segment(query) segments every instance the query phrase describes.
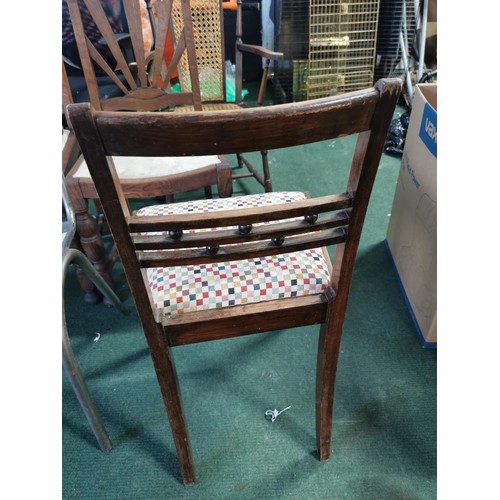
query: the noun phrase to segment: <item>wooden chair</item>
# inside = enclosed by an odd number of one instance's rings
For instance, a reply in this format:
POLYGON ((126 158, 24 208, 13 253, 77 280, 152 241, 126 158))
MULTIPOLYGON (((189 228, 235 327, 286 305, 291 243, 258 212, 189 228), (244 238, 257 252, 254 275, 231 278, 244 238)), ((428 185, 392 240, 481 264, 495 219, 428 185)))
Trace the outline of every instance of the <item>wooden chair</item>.
MULTIPOLYGON (((262 74, 257 101, 258 106, 263 105, 271 61, 277 60, 283 57, 283 53, 271 51, 260 46, 243 43, 242 0, 237 0, 236 23, 235 68, 235 102, 230 102, 227 92, 224 47, 224 29, 222 0, 191 0, 190 4, 192 15, 195 46, 201 96, 204 111, 214 111, 244 107, 242 95, 243 79, 243 54, 252 55, 263 59, 265 63, 262 74)), ((267 156, 267 151, 261 151, 262 163, 262 174, 242 153, 237 153, 238 170, 246 167, 246 172, 240 173, 233 172, 233 180, 249 177, 253 177, 264 187, 266 192, 272 192, 272 183, 267 156)), ((180 59, 179 70, 179 79, 182 89, 188 90, 192 88, 190 65, 186 57, 180 59)), ((181 36, 183 25, 182 0, 173 0, 173 6, 172 15, 175 37, 181 36)), ((182 112, 193 111, 191 106, 182 106, 176 110, 182 112)))
MULTIPOLYGON (((188 0, 182 0, 181 15, 185 18, 183 28, 174 46, 174 57, 167 68, 163 58, 163 49, 168 39, 167 34, 170 23, 171 5, 167 0, 158 0, 152 5, 158 21, 156 28, 157 39, 155 53, 149 53, 143 38, 139 0, 124 0, 124 6, 130 34, 130 41, 136 58, 130 62, 131 51, 117 41, 118 35, 113 32, 100 0, 66 0, 91 104, 96 109, 130 111, 154 111, 172 109, 181 104, 191 105, 195 110, 201 110, 201 100, 195 59, 192 24, 188 0), (183 54, 190 63, 190 73, 193 85, 189 92, 175 93, 171 91, 170 81, 179 59, 183 54), (83 24, 82 13, 83 6, 102 37, 101 44, 106 45, 116 62, 116 67, 103 57, 90 41, 85 29, 90 23, 83 24), (100 96, 97 75, 101 73, 107 75, 123 95, 107 98, 100 96)), ((172 194, 204 188, 206 197, 212 197, 211 185, 217 185, 219 197, 230 197, 232 193, 231 167, 226 159, 215 154, 193 158, 120 158, 115 161, 126 198, 136 199, 164 196, 171 200, 172 194)), ((98 194, 84 159, 81 155, 66 175, 66 179, 76 215, 77 230, 81 237, 84 250, 105 280, 112 286, 109 259, 105 258, 104 249, 98 229, 88 212, 88 199, 95 200, 99 208, 98 194)), ((63 104, 72 100, 69 86, 63 94, 63 104)), ((95 302, 95 296, 87 292, 84 299, 90 303, 95 302)))
MULTIPOLYGON (((335 375, 343 324, 357 249, 372 188, 388 130, 401 88, 401 80, 380 80, 373 88, 338 96, 284 105, 205 113, 139 114, 131 121, 128 114, 96 111, 88 105, 71 105, 69 114, 111 227, 150 350, 170 422, 185 484, 195 482, 195 474, 172 354, 172 347, 199 342, 314 324, 321 324, 317 371, 317 444, 320 461, 330 458, 335 375), (106 157, 126 155, 162 156, 246 152, 302 145, 354 134, 358 134, 349 178, 344 192, 309 199, 302 193, 267 193, 232 198, 152 206, 131 214, 112 163, 106 157), (336 247, 331 264, 325 247, 336 247)), ((325 179, 335 174, 331 171, 316 172, 325 179)))

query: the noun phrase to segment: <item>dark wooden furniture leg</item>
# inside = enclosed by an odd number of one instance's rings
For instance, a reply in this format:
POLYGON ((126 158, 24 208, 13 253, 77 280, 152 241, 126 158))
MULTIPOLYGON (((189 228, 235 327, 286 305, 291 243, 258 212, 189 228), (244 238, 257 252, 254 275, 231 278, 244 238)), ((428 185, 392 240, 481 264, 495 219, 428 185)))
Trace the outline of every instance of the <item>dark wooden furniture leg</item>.
MULTIPOLYGON (((113 288, 113 281, 105 257, 104 244, 99 229, 97 221, 89 214, 87 202, 80 193, 76 183, 68 183, 68 190, 70 194, 75 214, 76 231, 82 248, 84 253, 89 259, 97 271, 111 288, 113 288)), ((84 287, 84 302, 91 304, 98 302, 102 299, 102 295, 93 286, 92 288, 85 286, 85 282, 80 281, 84 287)))
MULTIPOLYGON (((333 414, 333 405, 336 373, 342 332, 343 321, 335 317, 334 320, 321 325, 318 348, 317 367, 316 394, 316 435, 318 455, 320 460, 328 460, 331 456, 331 445, 333 414)), ((330 302, 331 308, 335 302, 330 302)))
POLYGON ((143 324, 160 388, 172 431, 174 442, 178 456, 184 484, 190 485, 195 483, 195 476, 194 463, 191 451, 188 430, 183 410, 177 374, 174 362, 170 348, 163 341, 164 337, 162 325, 152 322, 149 324, 143 324))

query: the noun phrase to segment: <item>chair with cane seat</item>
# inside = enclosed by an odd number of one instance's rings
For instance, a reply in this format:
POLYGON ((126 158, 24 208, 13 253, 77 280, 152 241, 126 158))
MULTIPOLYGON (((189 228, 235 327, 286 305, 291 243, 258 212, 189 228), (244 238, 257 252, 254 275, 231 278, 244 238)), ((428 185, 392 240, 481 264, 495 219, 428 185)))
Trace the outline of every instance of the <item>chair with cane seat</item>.
MULTIPOLYGON (((170 423, 185 484, 195 483, 194 466, 172 353, 182 345, 317 324, 321 325, 318 349, 316 399, 316 432, 319 460, 330 459, 335 378, 343 325, 357 250, 372 189, 388 130, 401 89, 401 80, 380 80, 373 88, 327 98, 274 106, 205 113, 138 113, 132 121, 128 114, 97 111, 86 105, 72 105, 68 109, 77 137, 95 183, 118 250, 147 340, 170 423), (243 153, 304 145, 356 134, 349 177, 343 192, 310 198, 302 192, 275 192, 229 198, 152 206, 131 213, 109 156, 163 156, 243 153)), ((332 157, 331 168, 316 173, 326 180, 335 174, 332 157)), ((333 155, 331 147, 324 154, 333 155)))
MULTIPOLYGON (((230 110, 245 107, 243 101, 243 55, 261 58, 264 62, 259 91, 256 102, 258 106, 263 105, 271 62, 282 58, 284 53, 272 51, 260 46, 243 43, 243 0, 236 0, 236 27, 234 93, 234 98, 228 95, 224 48, 224 21, 222 0, 191 0, 190 4, 192 15, 200 91, 204 111, 230 110)), ((252 177, 268 192, 272 191, 272 183, 266 151, 261 151, 262 172, 246 157, 240 153, 236 154, 238 169, 233 171, 233 180, 252 177)), ((190 67, 187 57, 182 57, 179 64, 179 81, 182 89, 188 90, 192 88, 190 67)), ((183 25, 182 0, 173 0, 172 17, 175 37, 180 36, 183 25)), ((193 111, 191 106, 181 106, 176 110, 182 112, 193 111)))

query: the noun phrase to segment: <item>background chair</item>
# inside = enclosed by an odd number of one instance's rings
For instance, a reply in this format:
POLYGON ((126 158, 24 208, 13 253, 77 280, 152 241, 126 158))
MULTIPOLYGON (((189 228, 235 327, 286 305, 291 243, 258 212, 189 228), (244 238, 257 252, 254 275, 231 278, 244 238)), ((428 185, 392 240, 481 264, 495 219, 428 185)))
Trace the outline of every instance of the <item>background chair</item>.
POLYGON ((62 197, 65 216, 62 226, 62 355, 63 367, 69 379, 75 394, 100 446, 101 450, 106 452, 112 450, 112 444, 106 430, 94 401, 86 384, 72 349, 67 327, 64 300, 64 290, 67 271, 70 265, 77 264, 87 277, 108 300, 111 304, 121 312, 125 313, 122 303, 114 292, 94 268, 86 256, 79 249, 71 248, 76 233, 75 216, 63 176, 62 181, 62 197))
MULTIPOLYGON (((335 376, 343 325, 357 250, 369 200, 388 129, 401 89, 401 80, 381 80, 375 87, 334 97, 276 106, 207 113, 138 114, 133 122, 123 113, 96 113, 87 105, 70 105, 69 114, 111 227, 149 347, 170 422, 185 484, 195 482, 194 467, 171 348, 181 345, 316 324, 321 324, 318 350, 316 398, 316 434, 319 459, 330 459, 335 376), (241 196, 215 202, 211 200, 148 207, 130 214, 114 167, 105 160, 108 155, 191 155, 272 150, 332 139, 357 134, 350 172, 343 192, 311 198, 299 192, 241 196), (334 253, 332 262, 327 247, 334 253)), ((329 180, 333 171, 317 172, 329 180)))
MULTIPOLYGON (((105 11, 101 0, 67 0, 68 11, 90 102, 96 110, 150 111, 167 110, 181 104, 188 104, 201 111, 201 103, 193 40, 193 31, 188 1, 182 0, 183 28, 174 44, 174 54, 167 68, 163 56, 163 51, 169 37, 170 13, 171 3, 161 0, 155 1, 153 8, 158 22, 156 28, 157 39, 155 52, 150 54, 147 36, 143 33, 142 18, 139 0, 124 0, 124 23, 131 34, 124 35, 116 32, 116 28, 105 11), (170 81, 180 58, 184 53, 189 65, 189 71, 193 84, 189 92, 171 93, 170 81), (99 80, 103 75, 106 79, 106 93, 99 86, 99 80), (115 85, 114 92, 108 87, 115 85)), ((127 199, 134 198, 138 199, 165 196, 171 201, 173 194, 203 188, 207 197, 212 197, 211 185, 217 185, 218 196, 225 197, 232 195, 231 169, 226 159, 215 154, 193 158, 120 158, 115 160, 123 190, 127 199)), ((76 215, 76 224, 85 252, 107 282, 112 285, 110 266, 104 255, 104 247, 97 227, 88 212, 87 199, 95 200, 99 212, 98 195, 84 159, 81 155, 65 175, 76 215)), ((63 64, 63 81, 68 86, 63 92, 63 104, 72 101, 72 94, 63 64)), ((94 297, 87 293, 86 302, 94 302, 94 297)))
MULTIPOLYGON (((224 49, 224 33, 222 0, 191 0, 190 4, 192 15, 201 98, 204 111, 211 111, 237 109, 244 106, 242 93, 243 81, 243 55, 253 55, 265 60, 257 101, 258 106, 263 105, 268 78, 270 62, 284 57, 281 52, 274 52, 260 46, 243 43, 242 0, 237 0, 234 89, 235 97, 231 102, 227 92, 227 80, 224 49)), ((240 173, 233 173, 233 180, 249 177, 253 177, 264 187, 266 192, 272 191, 272 183, 266 151, 261 151, 262 161, 262 173, 250 162, 248 158, 239 153, 236 155, 239 169, 244 167, 248 172, 240 173)), ((190 64, 186 57, 180 59, 179 70, 179 78, 181 89, 189 91, 192 87, 190 64)), ((175 38, 182 36, 183 23, 182 4, 181 0, 173 0, 173 10, 172 15, 175 38)), ((181 106, 176 111, 193 111, 191 106, 181 106)))
MULTIPOLYGON (((77 246, 89 260, 96 270, 109 286, 113 284, 110 267, 106 259, 103 240, 97 220, 89 213, 87 201, 84 197, 77 183, 70 183, 69 190, 65 181, 64 189, 72 199, 71 206, 71 211, 74 215, 75 223, 75 234, 72 241, 72 245, 77 246)), ((81 155, 79 146, 74 133, 70 128, 62 128, 62 173, 64 180, 81 155)), ((84 294, 84 301, 89 304, 99 303, 103 299, 103 295, 82 269, 77 265, 77 276, 84 294)), ((62 67, 62 109, 63 123, 69 123, 66 119, 66 106, 73 102, 65 67, 64 61, 62 67)), ((104 294, 104 299, 107 304, 111 304, 104 294)))

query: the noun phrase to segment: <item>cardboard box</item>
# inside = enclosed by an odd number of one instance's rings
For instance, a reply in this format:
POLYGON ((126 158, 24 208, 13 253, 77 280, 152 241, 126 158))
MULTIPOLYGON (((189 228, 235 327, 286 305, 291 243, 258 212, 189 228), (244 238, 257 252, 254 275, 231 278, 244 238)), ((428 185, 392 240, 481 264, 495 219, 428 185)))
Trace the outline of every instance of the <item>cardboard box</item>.
POLYGON ((395 266, 406 301, 415 324, 421 345, 425 347, 437 347, 437 84, 421 84, 416 86, 413 103, 393 205, 387 236, 387 245, 395 266))

